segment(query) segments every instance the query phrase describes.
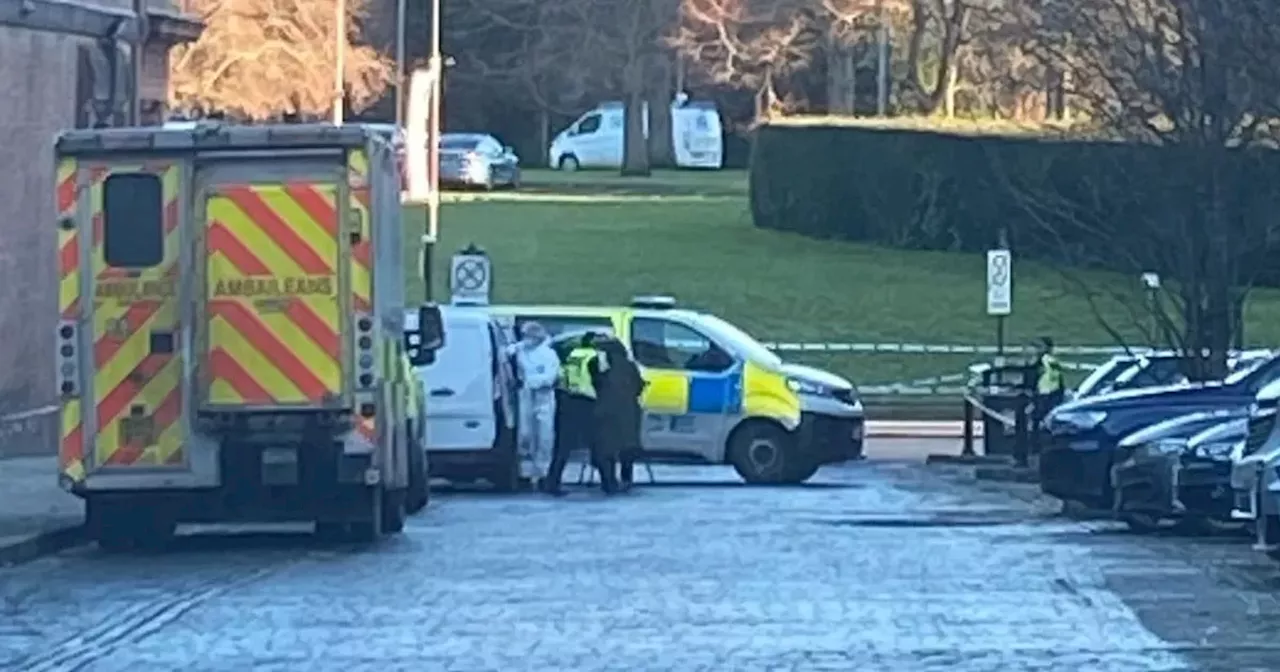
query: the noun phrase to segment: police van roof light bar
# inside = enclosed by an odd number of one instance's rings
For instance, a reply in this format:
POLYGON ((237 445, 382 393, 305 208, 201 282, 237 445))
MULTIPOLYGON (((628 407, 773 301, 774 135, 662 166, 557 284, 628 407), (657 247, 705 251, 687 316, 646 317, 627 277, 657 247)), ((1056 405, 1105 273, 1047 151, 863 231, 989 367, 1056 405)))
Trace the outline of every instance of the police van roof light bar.
POLYGON ((632 299, 630 305, 634 308, 665 309, 672 309, 676 307, 677 303, 675 298, 671 296, 657 295, 648 295, 644 296, 637 296, 632 299))

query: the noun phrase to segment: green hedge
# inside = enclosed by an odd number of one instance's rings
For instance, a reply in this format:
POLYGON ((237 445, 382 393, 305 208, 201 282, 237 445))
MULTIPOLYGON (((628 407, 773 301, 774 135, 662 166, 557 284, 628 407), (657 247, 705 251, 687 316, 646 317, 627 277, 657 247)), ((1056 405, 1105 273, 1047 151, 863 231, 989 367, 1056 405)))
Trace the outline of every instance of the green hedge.
POLYGON ((788 124, 763 126, 757 130, 750 163, 750 202, 755 225, 825 238, 840 238, 914 249, 981 251, 992 247, 1006 226, 1012 246, 1024 257, 1131 270, 1133 246, 1148 245, 1160 236, 1152 231, 1163 222, 1209 222, 1207 185, 1218 184, 1222 208, 1211 220, 1256 233, 1280 214, 1280 153, 1269 150, 1232 151, 1221 161, 1208 161, 1196 149, 1024 136, 965 135, 913 130, 788 124), (1222 179, 1213 181, 1205 172, 1215 168, 1222 179))

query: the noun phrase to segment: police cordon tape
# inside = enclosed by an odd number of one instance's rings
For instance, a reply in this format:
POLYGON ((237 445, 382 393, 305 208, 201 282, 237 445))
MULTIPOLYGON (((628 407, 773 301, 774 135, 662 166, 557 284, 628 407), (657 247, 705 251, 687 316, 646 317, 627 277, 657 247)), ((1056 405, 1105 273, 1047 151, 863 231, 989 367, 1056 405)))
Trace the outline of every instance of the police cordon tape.
MULTIPOLYGON (((967 385, 957 385, 973 378, 975 373, 956 373, 885 384, 871 385, 858 385, 858 391, 865 395, 883 395, 950 396, 963 395, 972 389, 967 385)), ((1062 368, 1075 371, 1091 371, 1098 368, 1099 364, 1067 361, 1059 360, 1062 368)))
MULTIPOLYGON (((841 352, 866 353, 947 354, 986 354, 995 355, 1001 352, 996 346, 986 346, 955 344, 895 343, 850 342, 817 342, 777 341, 762 343, 766 348, 780 352, 841 352)), ((1148 347, 1092 346, 1057 346, 1053 349, 1057 355, 1082 355, 1111 356, 1129 354, 1145 354, 1159 349, 1148 347)), ((1038 350, 1033 346, 1005 346, 1002 354, 1011 355, 1035 354, 1038 350)))
POLYGON ((0 415, 0 425, 27 420, 45 415, 51 414, 59 410, 60 406, 55 404, 50 404, 45 406, 5 415, 0 415))

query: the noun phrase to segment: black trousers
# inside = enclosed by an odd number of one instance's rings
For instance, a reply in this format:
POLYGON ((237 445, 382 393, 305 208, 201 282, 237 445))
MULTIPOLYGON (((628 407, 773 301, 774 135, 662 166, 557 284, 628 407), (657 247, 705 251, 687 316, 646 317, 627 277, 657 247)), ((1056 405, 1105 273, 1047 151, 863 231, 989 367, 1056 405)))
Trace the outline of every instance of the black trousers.
POLYGON ((556 421, 556 444, 548 475, 548 490, 558 490, 562 483, 564 471, 573 452, 589 451, 593 466, 601 473, 601 485, 607 492, 617 489, 617 482, 612 461, 603 460, 593 445, 596 435, 595 400, 577 395, 563 395, 558 399, 556 421))
POLYGON ((619 458, 620 480, 625 483, 632 483, 634 480, 634 466, 637 456, 635 452, 631 450, 626 450, 621 452, 619 458))

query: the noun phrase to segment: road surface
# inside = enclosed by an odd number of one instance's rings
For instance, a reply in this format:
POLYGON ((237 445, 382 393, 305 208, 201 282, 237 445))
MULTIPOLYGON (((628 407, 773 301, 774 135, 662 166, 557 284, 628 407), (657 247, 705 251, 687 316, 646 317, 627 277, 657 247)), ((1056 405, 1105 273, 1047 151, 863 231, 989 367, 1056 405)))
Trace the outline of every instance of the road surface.
POLYGON ((368 550, 322 546, 306 537, 288 534, 193 537, 160 554, 113 556, 85 548, 0 571, 0 670, 112 672, 163 670, 450 671, 883 671, 942 670, 949 672, 1227 670, 1280 669, 1275 629, 1280 610, 1275 569, 1237 540, 1132 536, 1109 522, 1065 520, 1034 499, 961 482, 914 464, 872 461, 825 469, 814 486, 794 488, 747 488, 721 468, 660 468, 658 485, 609 500, 583 492, 564 499, 460 493, 438 495, 427 513, 413 519, 406 534, 368 550))

